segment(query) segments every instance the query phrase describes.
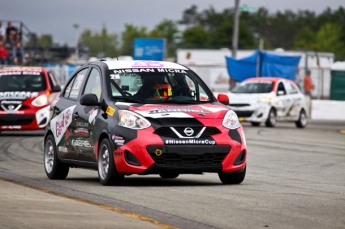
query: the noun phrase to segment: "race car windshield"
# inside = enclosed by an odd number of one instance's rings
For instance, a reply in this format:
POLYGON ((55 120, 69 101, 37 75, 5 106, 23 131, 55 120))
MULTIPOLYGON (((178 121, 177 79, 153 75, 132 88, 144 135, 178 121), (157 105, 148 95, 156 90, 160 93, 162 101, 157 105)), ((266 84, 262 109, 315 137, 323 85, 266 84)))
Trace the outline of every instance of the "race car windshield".
POLYGON ((212 94, 205 84, 192 72, 187 70, 175 69, 118 69, 114 70, 109 70, 108 74, 111 83, 110 87, 113 99, 119 101, 136 101, 142 103, 160 103, 164 102, 185 103, 201 103, 214 102, 215 100, 212 94))
POLYGON ((243 82, 237 86, 231 91, 234 93, 269 93, 271 92, 273 87, 273 83, 271 82, 243 82))
POLYGON ((0 75, 0 92, 11 91, 20 91, 35 92, 39 92, 46 89, 46 84, 44 76, 42 73, 31 72, 26 74, 27 73, 21 72, 1 72, 0 75))

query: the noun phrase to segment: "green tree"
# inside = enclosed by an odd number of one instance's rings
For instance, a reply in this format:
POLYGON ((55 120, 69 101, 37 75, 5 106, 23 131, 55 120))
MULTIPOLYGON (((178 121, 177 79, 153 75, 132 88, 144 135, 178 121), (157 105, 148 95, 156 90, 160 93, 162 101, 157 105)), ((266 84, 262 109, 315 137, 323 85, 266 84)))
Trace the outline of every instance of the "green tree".
POLYGON ((147 28, 145 27, 137 27, 133 25, 129 24, 125 24, 125 30, 122 34, 121 54, 122 55, 128 55, 132 56, 133 54, 133 46, 134 38, 147 38, 148 36, 147 28))
POLYGON ((316 50, 316 37, 314 32, 308 27, 303 27, 298 33, 294 41, 294 45, 292 46, 296 49, 309 50, 316 50))
POLYGON ((344 56, 345 54, 345 46, 344 42, 341 37, 342 29, 340 25, 329 23, 325 23, 320 29, 317 33, 316 36, 316 43, 315 41, 316 50, 322 52, 331 52, 335 54, 337 56, 344 56))
POLYGON ((167 49, 168 55, 166 56, 174 56, 175 53, 177 40, 179 39, 179 31, 177 27, 177 25, 174 21, 166 19, 165 19, 161 22, 151 31, 150 32, 148 36, 152 38, 165 38, 167 43, 167 49))
POLYGON ((104 57, 117 57, 116 50, 118 47, 118 35, 114 33, 115 34, 108 34, 107 30, 105 26, 104 25, 100 33, 96 32, 92 32, 92 31, 88 29, 82 32, 79 41, 79 46, 89 48, 89 56, 104 57))
POLYGON ((52 35, 48 34, 44 34, 40 36, 38 40, 39 44, 43 47, 45 48, 52 47, 53 45, 53 40, 52 35))

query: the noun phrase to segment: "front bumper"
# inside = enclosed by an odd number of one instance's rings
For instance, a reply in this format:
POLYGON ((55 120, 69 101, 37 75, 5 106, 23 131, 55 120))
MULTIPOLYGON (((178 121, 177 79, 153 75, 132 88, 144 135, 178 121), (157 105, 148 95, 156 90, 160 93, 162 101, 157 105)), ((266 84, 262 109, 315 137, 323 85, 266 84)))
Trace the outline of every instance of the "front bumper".
POLYGON ((271 106, 271 104, 269 103, 263 103, 259 104, 251 104, 247 106, 240 107, 235 105, 233 106, 229 106, 229 108, 233 110, 237 115, 240 121, 243 122, 247 122, 245 121, 252 122, 264 122, 267 120, 271 106))
POLYGON ((200 138, 195 141, 190 139, 172 139, 162 138, 156 134, 153 134, 154 131, 152 127, 137 132, 137 138, 117 148, 113 153, 117 170, 122 173, 135 174, 157 174, 165 172, 188 173, 217 172, 230 172, 239 171, 243 169, 246 163, 247 150, 242 126, 235 130, 230 130, 223 127, 219 126, 221 133, 216 134, 204 139, 200 138))
POLYGON ((35 130, 44 129, 48 123, 49 122, 50 114, 49 106, 36 110, 31 110, 20 111, 12 113, 1 112, 0 115, 0 130, 35 130))

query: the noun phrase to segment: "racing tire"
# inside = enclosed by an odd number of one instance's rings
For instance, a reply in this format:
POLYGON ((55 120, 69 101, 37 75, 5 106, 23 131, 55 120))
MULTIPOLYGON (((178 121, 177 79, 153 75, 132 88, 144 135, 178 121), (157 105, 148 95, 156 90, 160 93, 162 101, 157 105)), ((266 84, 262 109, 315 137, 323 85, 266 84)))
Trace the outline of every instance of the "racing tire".
POLYGON ((124 179, 124 174, 119 173, 116 168, 115 166, 113 154, 109 140, 105 138, 101 142, 100 147, 99 145, 98 164, 98 173, 100 182, 105 186, 116 185, 121 185, 124 179))
POLYGON ((299 118, 296 122, 295 121, 296 127, 301 128, 305 128, 307 124, 308 120, 307 122, 307 117, 306 113, 304 109, 303 109, 300 111, 299 118))
POLYGON ((58 157, 57 154, 57 150, 55 141, 54 136, 50 134, 46 139, 44 147, 44 166, 47 177, 51 179, 61 180, 66 178, 69 172, 69 166, 66 164, 61 162, 58 157))
POLYGON ((161 178, 165 178, 170 179, 176 178, 180 175, 177 173, 163 173, 159 174, 161 178))
POLYGON ((246 165, 243 170, 238 172, 219 172, 218 174, 219 178, 223 184, 238 184, 242 183, 245 177, 246 173, 246 165))
POLYGON ((268 117, 265 123, 266 127, 275 127, 277 121, 276 112, 274 108, 271 108, 269 112, 268 117))
POLYGON ((256 127, 260 126, 261 123, 259 122, 251 122, 251 125, 256 127))

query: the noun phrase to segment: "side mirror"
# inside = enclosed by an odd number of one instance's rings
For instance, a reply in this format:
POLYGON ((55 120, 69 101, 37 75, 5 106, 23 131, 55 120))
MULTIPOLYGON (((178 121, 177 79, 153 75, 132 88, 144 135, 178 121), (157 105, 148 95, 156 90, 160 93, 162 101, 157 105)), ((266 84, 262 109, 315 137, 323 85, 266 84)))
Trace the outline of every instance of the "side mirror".
POLYGON ((277 95, 280 96, 285 94, 286 93, 282 90, 278 90, 280 91, 277 91, 277 95))
POLYGON ((217 99, 219 102, 225 105, 229 105, 229 97, 225 94, 218 94, 217 99))
POLYGON ((61 86, 59 85, 54 85, 52 89, 52 92, 61 92, 61 86))
POLYGON ((86 94, 82 95, 80 100, 80 104, 86 106, 98 106, 100 103, 98 101, 97 95, 89 93, 91 94, 86 94))

